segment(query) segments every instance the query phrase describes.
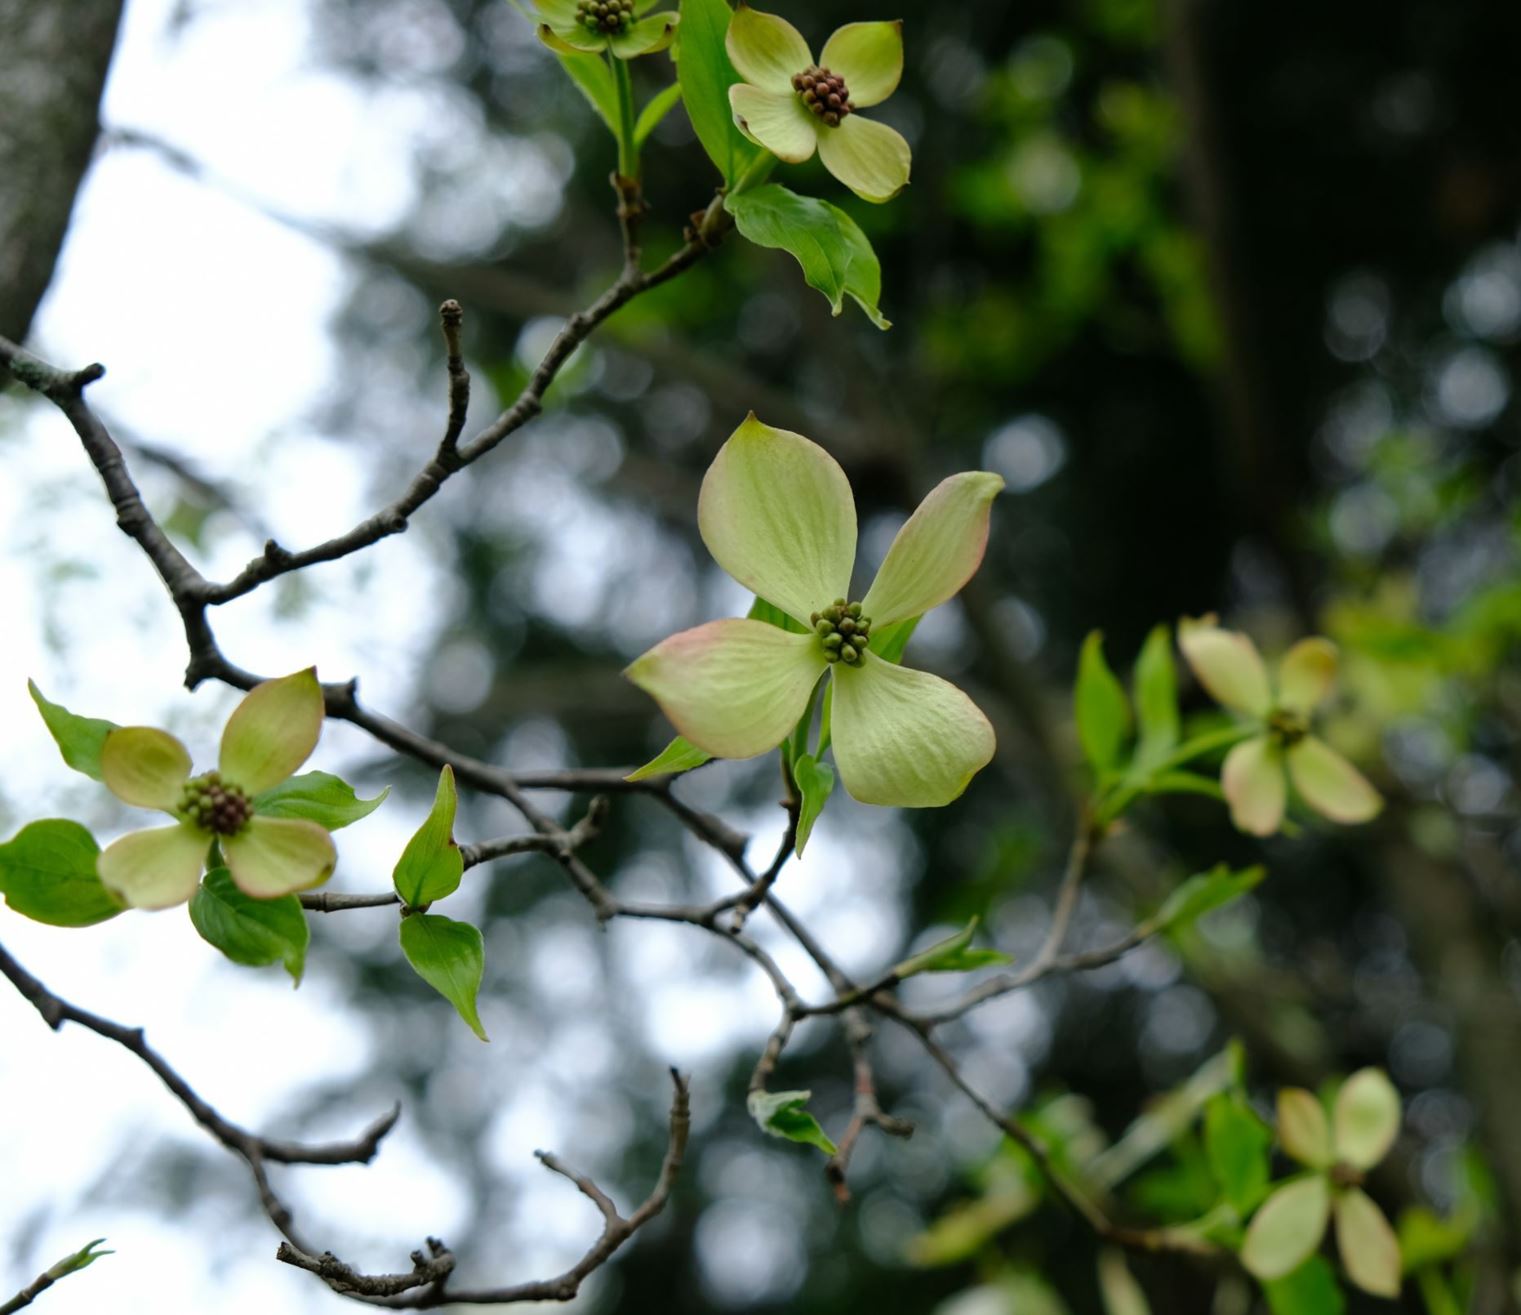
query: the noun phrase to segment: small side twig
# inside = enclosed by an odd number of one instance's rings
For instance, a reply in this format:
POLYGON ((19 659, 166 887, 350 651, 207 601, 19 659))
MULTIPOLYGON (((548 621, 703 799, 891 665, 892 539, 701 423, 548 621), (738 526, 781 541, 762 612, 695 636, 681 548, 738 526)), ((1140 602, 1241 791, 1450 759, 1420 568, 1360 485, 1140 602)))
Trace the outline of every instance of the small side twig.
POLYGON ((456 300, 450 299, 443 302, 439 309, 442 330, 446 345, 448 382, 448 417, 445 433, 440 444, 439 454, 442 462, 457 456, 458 442, 464 427, 470 399, 471 379, 462 359, 461 332, 464 315, 462 305, 456 300))

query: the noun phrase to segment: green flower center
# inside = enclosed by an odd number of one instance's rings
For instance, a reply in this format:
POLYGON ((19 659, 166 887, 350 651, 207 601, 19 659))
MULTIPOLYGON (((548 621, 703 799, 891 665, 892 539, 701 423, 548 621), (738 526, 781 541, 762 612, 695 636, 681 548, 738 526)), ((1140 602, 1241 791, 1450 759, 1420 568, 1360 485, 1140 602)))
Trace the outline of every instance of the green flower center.
POLYGON ((812 66, 792 77, 792 85, 808 109, 830 126, 838 126, 842 119, 854 110, 844 78, 822 66, 812 66))
POLYGON ((1305 738, 1309 731, 1307 719, 1298 713, 1278 707, 1270 713, 1267 719, 1268 734, 1283 748, 1289 748, 1305 738))
POLYGON ((634 0, 577 0, 577 21, 593 32, 615 34, 627 31, 633 22, 634 0))
POLYGON ((820 640, 826 660, 831 663, 842 662, 852 666, 860 665, 870 639, 870 618, 863 616, 861 602, 848 602, 842 597, 823 610, 810 614, 810 620, 820 640))
POLYGON ((175 814, 184 821, 221 836, 232 836, 244 829, 253 814, 252 804, 245 793, 237 786, 223 783, 218 772, 211 771, 186 783, 175 814))

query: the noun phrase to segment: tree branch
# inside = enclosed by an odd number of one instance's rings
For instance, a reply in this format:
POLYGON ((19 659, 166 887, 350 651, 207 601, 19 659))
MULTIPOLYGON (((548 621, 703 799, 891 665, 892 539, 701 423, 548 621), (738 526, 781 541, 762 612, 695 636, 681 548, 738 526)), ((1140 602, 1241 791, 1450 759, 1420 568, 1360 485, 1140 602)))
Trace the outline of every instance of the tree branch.
POLYGON ((74 1023, 124 1047, 149 1067, 195 1119, 217 1142, 246 1159, 292 1164, 333 1165, 370 1162, 400 1115, 400 1105, 395 1106, 352 1141, 310 1145, 261 1137, 229 1121, 194 1091, 183 1077, 147 1043, 142 1028, 130 1028, 77 1007, 59 997, 29 973, 0 944, 0 973, 33 1005, 49 1027, 56 1031, 65 1023, 74 1023))

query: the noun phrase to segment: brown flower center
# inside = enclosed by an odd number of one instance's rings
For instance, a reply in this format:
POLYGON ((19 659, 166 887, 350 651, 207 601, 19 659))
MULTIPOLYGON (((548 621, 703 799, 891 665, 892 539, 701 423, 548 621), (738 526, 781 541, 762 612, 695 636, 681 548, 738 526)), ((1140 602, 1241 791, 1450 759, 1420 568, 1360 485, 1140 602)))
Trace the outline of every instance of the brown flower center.
POLYGON ((847 602, 843 597, 821 611, 810 614, 810 620, 821 642, 826 660, 831 663, 842 662, 852 666, 860 665, 870 639, 870 618, 863 617, 860 602, 847 602))
POLYGON ((809 110, 830 126, 838 126, 842 119, 855 109, 850 100, 845 81, 841 76, 824 67, 812 66, 792 78, 793 87, 809 110))
POLYGON ((593 32, 615 34, 627 31, 632 24, 634 11, 634 0, 578 0, 577 11, 577 21, 593 32))
POLYGON ((1361 1186, 1364 1180, 1364 1176, 1362 1172, 1353 1166, 1343 1161, 1337 1161, 1332 1166, 1329 1172, 1330 1182, 1337 1188, 1344 1189, 1361 1186))
POLYGON ((184 821, 221 836, 232 836, 244 829, 253 813, 251 802, 243 791, 236 786, 223 783, 218 772, 212 771, 186 783, 176 814, 184 821))

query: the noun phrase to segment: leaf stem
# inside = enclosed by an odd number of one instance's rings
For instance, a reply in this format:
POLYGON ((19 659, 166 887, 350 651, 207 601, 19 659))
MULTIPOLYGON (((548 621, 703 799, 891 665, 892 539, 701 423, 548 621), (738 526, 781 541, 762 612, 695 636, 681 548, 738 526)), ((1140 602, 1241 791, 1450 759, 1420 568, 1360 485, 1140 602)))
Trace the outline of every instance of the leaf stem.
POLYGON ((628 63, 609 52, 608 57, 611 65, 618 101, 618 173, 625 178, 635 181, 639 176, 639 149, 635 134, 635 117, 632 84, 628 63))
POLYGON ((778 163, 778 158, 769 151, 763 151, 741 174, 727 191, 730 197, 740 194, 764 182, 778 163))

